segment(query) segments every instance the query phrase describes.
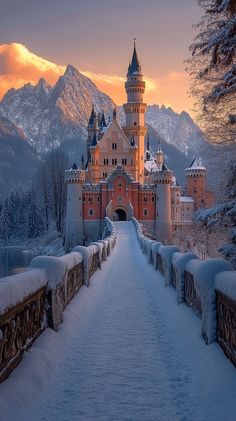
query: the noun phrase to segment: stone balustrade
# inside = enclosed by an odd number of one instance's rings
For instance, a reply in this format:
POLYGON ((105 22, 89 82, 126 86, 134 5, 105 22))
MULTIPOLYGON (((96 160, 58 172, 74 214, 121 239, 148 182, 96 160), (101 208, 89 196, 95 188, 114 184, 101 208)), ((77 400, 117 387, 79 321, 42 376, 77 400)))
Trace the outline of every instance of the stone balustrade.
POLYGON ((134 217, 132 220, 136 230, 138 241, 143 251, 148 257, 148 262, 152 264, 155 270, 159 270, 163 276, 164 280, 166 286, 173 286, 176 291, 178 304, 184 303, 191 308, 201 320, 202 335, 206 343, 218 342, 228 358, 236 365, 236 273, 230 263, 223 259, 215 259, 199 260, 195 254, 191 252, 181 253, 175 245, 163 246, 159 241, 152 241, 144 235, 142 226, 134 217))
POLYGON ((45 328, 50 327, 56 331, 63 320, 63 312, 65 308, 79 290, 83 284, 89 287, 89 280, 93 273, 102 266, 102 262, 106 260, 116 242, 116 229, 114 225, 109 219, 105 217, 105 226, 103 240, 91 244, 87 247, 77 246, 72 252, 60 257, 46 256, 39 256, 34 258, 26 272, 0 279, 0 382, 6 379, 20 361, 25 350, 28 349, 45 328))

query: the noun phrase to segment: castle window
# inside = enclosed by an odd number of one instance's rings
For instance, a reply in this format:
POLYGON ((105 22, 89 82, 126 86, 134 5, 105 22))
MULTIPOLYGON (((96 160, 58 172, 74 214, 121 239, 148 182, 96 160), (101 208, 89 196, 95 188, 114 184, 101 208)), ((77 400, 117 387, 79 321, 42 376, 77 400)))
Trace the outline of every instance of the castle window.
POLYGON ((134 126, 138 125, 136 124, 138 123, 134 122, 134 126))
POLYGON ((83 203, 85 203, 86 199, 85 200, 85 196, 83 196, 83 203))
POLYGON ((90 216, 94 215, 93 214, 93 209, 90 208, 88 214, 90 216))
POLYGON ((146 216, 148 215, 148 210, 145 208, 143 211, 143 215, 146 216))
POLYGON ((148 202, 148 200, 147 196, 144 196, 143 198, 143 202, 146 203, 148 202))
POLYGON ((112 165, 114 165, 114 159, 112 157, 112 165))
POLYGON ((133 159, 131 159, 131 165, 133 165, 133 159))
POLYGON ((115 159, 114 162, 115 160, 115 165, 117 165, 117 159, 115 157, 115 159))
POLYGON ((155 201, 155 197, 153 195, 151 200, 152 200, 153 203, 155 201))
POLYGON ((98 195, 97 200, 97 202, 100 202, 100 197, 98 195))
POLYGON ((93 201, 93 197, 91 196, 89 196, 89 203, 92 203, 93 201))
POLYGON ((114 144, 115 150, 117 150, 117 143, 114 144))

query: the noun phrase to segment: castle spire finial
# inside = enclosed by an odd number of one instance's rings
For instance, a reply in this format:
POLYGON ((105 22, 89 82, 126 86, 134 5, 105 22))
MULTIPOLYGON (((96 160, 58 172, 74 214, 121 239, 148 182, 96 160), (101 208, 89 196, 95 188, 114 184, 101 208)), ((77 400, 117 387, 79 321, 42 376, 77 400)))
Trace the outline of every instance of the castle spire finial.
POLYGON ((134 43, 132 59, 130 65, 129 63, 128 71, 128 75, 134 74, 135 73, 139 73, 141 72, 141 68, 137 54, 136 47, 136 38, 134 38, 134 43))

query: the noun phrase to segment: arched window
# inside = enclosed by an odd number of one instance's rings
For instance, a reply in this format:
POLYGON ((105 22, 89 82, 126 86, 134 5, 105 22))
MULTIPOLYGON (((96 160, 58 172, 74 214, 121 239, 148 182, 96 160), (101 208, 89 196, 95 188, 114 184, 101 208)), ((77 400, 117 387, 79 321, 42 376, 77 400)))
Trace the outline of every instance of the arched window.
POLYGON ((148 215, 148 209, 145 208, 143 211, 143 215, 146 216, 148 215))
POLYGON ((93 210, 94 209, 90 208, 88 213, 90 217, 91 216, 93 215, 93 210))

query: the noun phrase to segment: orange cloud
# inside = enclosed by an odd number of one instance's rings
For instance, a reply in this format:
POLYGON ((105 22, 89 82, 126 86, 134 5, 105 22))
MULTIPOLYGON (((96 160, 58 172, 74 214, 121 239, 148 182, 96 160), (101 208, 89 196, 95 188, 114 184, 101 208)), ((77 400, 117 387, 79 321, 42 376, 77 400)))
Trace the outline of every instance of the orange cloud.
POLYGON ((40 77, 44 77, 50 84, 54 84, 60 75, 64 73, 65 67, 55 64, 36 55, 29 51, 23 44, 17 43, 13 43, 11 44, 4 44, 0 45, 0 98, 4 95, 7 90, 13 87, 18 88, 29 82, 33 84, 37 83, 40 77))
MULTIPOLYGON (((4 44, 0 45, 0 98, 4 95, 7 90, 13 87, 18 88, 29 82, 33 84, 37 83, 40 77, 46 78, 47 82, 53 85, 61 74, 65 72, 65 66, 58 65, 36 55, 28 50, 23 44, 16 43, 4 44)), ((187 93, 189 86, 187 73, 179 72, 173 70, 164 77, 155 79, 145 76, 146 85, 145 100, 148 104, 157 103, 163 105, 170 106, 179 113, 183 110, 190 111, 192 103, 187 93)), ((126 102, 126 95, 124 87, 125 78, 117 75, 99 74, 88 71, 80 71, 95 83, 99 89, 108 95, 119 105, 126 102)))
MULTIPOLYGON (((108 95, 113 99, 115 103, 119 105, 125 103, 127 99, 126 94, 124 87, 125 81, 126 79, 123 77, 115 75, 102 74, 98 74, 93 72, 87 71, 80 71, 85 75, 91 79, 101 91, 105 92, 108 95)), ((156 80, 152 79, 145 76, 146 88, 146 94, 150 95, 154 93, 157 89, 156 80)))

